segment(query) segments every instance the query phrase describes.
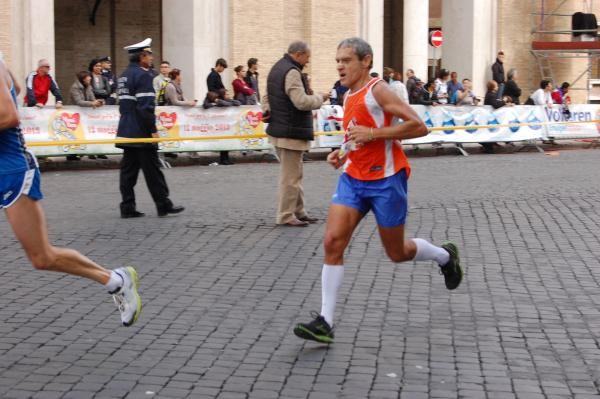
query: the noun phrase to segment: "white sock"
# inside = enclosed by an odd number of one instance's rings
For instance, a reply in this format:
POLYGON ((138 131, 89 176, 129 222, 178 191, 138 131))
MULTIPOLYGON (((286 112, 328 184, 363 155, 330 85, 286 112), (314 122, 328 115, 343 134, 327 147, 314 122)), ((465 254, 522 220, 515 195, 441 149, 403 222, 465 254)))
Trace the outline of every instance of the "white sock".
POLYGON ((429 260, 433 260, 437 262, 440 266, 446 265, 450 259, 449 253, 445 249, 436 246, 423 239, 417 238, 412 240, 416 245, 417 250, 415 256, 413 260, 418 261, 429 260))
POLYGON ((344 271, 344 265, 330 265, 324 264, 322 271, 322 305, 321 314, 327 323, 331 326, 333 326, 333 319, 336 303, 337 291, 342 283, 344 271))
POLYGON ((108 282, 107 282, 105 286, 108 290, 110 294, 111 293, 115 292, 120 288, 121 288, 124 282, 122 277, 117 273, 115 271, 111 271, 110 278, 108 282))

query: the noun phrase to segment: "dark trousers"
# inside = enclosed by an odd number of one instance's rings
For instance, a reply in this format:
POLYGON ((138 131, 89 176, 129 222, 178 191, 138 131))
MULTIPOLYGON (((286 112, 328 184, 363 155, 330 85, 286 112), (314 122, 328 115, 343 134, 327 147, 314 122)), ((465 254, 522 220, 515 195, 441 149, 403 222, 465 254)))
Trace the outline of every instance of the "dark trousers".
POLYGON ((158 210, 169 208, 172 204, 169 198, 169 190, 163 173, 160 168, 160 163, 157 150, 153 148, 132 148, 124 148, 120 171, 120 189, 122 197, 122 201, 120 205, 122 212, 132 212, 136 210, 136 206, 134 188, 137 182, 138 174, 141 168, 148 188, 158 210))

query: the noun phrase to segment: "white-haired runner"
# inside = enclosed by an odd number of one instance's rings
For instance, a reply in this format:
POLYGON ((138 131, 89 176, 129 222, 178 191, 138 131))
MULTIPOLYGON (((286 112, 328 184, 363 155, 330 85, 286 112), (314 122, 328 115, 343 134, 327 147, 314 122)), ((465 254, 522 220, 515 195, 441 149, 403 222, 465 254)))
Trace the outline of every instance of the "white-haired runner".
POLYGON ((425 136, 429 131, 412 108, 398 97, 381 78, 371 78, 369 71, 372 67, 373 54, 371 46, 361 38, 344 39, 339 45, 336 56, 337 68, 341 84, 349 88, 344 99, 344 129, 347 133, 342 148, 331 153, 327 160, 334 168, 345 167, 330 205, 324 242, 325 260, 322 271, 322 312, 313 314, 313 320, 308 323, 299 323, 293 331, 298 337, 324 343, 334 343, 333 321, 337 292, 342 282, 344 272, 343 255, 355 229, 364 216, 371 210, 375 214, 382 243, 389 258, 394 262, 434 260, 439 266, 449 290, 456 289, 462 280, 463 273, 459 263, 458 249, 454 243, 446 242, 440 248, 423 239, 405 240, 404 229, 407 211, 407 180, 410 174, 410 167, 399 140, 425 136), (396 117, 403 123, 391 123, 396 117))

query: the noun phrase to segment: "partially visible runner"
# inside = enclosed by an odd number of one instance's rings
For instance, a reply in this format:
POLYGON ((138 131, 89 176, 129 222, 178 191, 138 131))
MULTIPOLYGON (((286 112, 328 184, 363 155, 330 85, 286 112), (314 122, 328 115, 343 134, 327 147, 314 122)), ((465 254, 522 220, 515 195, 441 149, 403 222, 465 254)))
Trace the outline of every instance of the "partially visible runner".
POLYGON ((102 284, 112 294, 121 314, 122 325, 130 326, 138 319, 142 305, 137 291, 138 279, 136 270, 132 267, 119 268, 112 271, 103 268, 75 250, 51 246, 48 237, 45 217, 40 201, 43 197, 40 187, 40 174, 36 158, 26 148, 24 138, 19 127, 20 123, 16 106, 16 98, 18 94, 8 69, 0 60, 0 208, 4 208, 8 220, 16 236, 34 267, 40 270, 58 271, 90 279, 102 284))
POLYGON ((337 291, 342 283, 344 271, 344 252, 357 225, 371 209, 374 213, 383 245, 389 258, 394 262, 415 261, 435 261, 439 266, 449 290, 457 289, 464 275, 459 264, 458 249, 454 243, 447 242, 438 247, 421 238, 404 240, 404 228, 407 211, 407 180, 410 174, 409 163, 402 149, 400 140, 421 137, 427 135, 427 128, 410 106, 404 102, 379 78, 371 78, 369 72, 372 67, 373 53, 371 46, 361 38, 348 38, 339 43, 336 59, 341 84, 349 89, 344 100, 344 128, 347 133, 342 148, 329 154, 327 161, 335 168, 345 166, 330 206, 324 242, 325 260, 322 271, 322 306, 320 314, 312 311, 313 321, 297 324, 293 332, 300 338, 326 343, 334 343, 333 322, 337 291), (404 121, 397 124, 396 118, 404 121))

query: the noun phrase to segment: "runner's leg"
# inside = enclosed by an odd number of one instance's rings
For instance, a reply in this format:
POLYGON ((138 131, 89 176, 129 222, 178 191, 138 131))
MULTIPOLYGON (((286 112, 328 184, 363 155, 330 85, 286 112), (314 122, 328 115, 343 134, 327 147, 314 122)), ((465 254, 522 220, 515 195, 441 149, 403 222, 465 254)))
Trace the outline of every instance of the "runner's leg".
POLYGON ((392 261, 397 262, 402 262, 410 260, 420 261, 429 260, 435 261, 440 267, 445 281, 446 287, 450 290, 456 289, 462 281, 463 273, 460 263, 458 249, 454 243, 450 242, 446 242, 440 247, 434 245, 423 239, 417 238, 410 240, 404 240, 404 225, 394 227, 379 227, 381 239, 387 254, 392 261))
POLYGON ((329 211, 324 242, 325 256, 325 263, 322 270, 322 303, 321 314, 330 325, 333 325, 333 320, 336 303, 337 292, 342 283, 344 270, 343 263, 343 255, 345 250, 348 245, 354 231, 363 216, 357 209, 335 204, 331 204, 329 211))
POLYGON ((36 269, 62 272, 90 279, 102 284, 113 296, 120 312, 122 324, 126 326, 132 325, 139 317, 142 306, 141 300, 137 291, 138 281, 137 271, 132 267, 125 267, 111 271, 104 268, 75 250, 53 246, 49 243, 45 217, 41 204, 22 194, 10 207, 5 210, 9 222, 17 238, 23 247, 30 261, 36 269))
POLYGON ((294 330, 295 335, 301 338, 324 343, 333 343, 334 336, 332 328, 338 290, 342 283, 344 271, 343 260, 343 254, 349 242, 356 227, 364 215, 356 209, 338 204, 330 205, 324 242, 325 256, 325 263, 322 270, 322 305, 320 314, 312 313, 314 319, 308 323, 299 323, 294 330))
POLYGON ((48 239, 45 216, 40 203, 31 199, 23 194, 15 203, 5 210, 9 223, 31 262, 36 269, 58 271, 87 278, 105 285, 110 281, 111 272, 97 264, 78 252, 74 250, 52 246, 48 239))

